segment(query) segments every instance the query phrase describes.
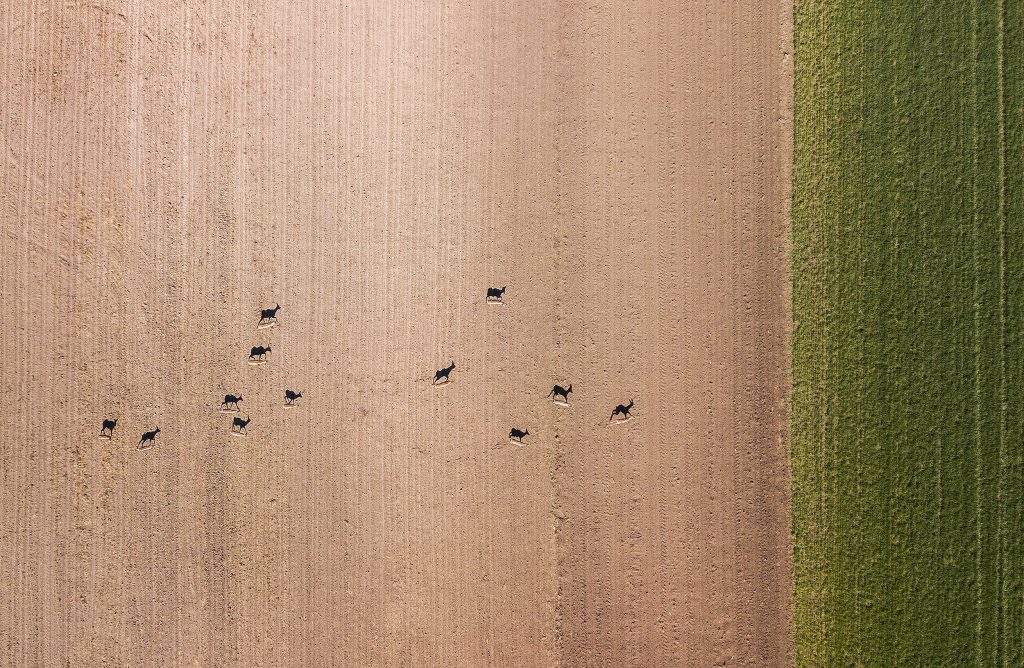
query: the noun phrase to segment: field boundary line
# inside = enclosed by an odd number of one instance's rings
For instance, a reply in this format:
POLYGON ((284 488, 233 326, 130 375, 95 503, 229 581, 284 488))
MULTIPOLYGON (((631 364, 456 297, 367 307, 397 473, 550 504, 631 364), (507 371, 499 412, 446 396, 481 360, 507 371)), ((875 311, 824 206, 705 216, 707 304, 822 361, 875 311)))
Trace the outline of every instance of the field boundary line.
POLYGON ((982 564, 982 527, 981 523, 982 509, 981 490, 982 472, 981 421, 981 362, 980 321, 981 317, 979 301, 980 286, 979 267, 978 157, 979 138, 978 117, 978 2, 974 0, 971 5, 971 44, 972 64, 971 68, 972 154, 972 224, 973 257, 972 261, 974 276, 972 293, 973 311, 974 405, 973 409, 974 425, 975 475, 974 487, 975 505, 975 553, 974 558, 975 584, 975 662, 979 662, 982 651, 982 594, 983 582, 980 576, 982 564))
MULTIPOLYGON (((1006 624, 1008 616, 1006 592, 1006 581, 1003 575, 1003 538, 1006 519, 1004 504, 1005 474, 1007 455, 1005 438, 1008 407, 1006 377, 1006 163, 1005 90, 1005 0, 998 0, 997 84, 998 124, 998 180, 999 287, 999 418, 998 427, 999 441, 997 487, 996 560, 997 594, 997 629, 1000 639, 995 648, 998 654, 1008 639, 1006 624)), ((1008 653, 1004 648, 1002 652, 1004 664, 1008 653)))

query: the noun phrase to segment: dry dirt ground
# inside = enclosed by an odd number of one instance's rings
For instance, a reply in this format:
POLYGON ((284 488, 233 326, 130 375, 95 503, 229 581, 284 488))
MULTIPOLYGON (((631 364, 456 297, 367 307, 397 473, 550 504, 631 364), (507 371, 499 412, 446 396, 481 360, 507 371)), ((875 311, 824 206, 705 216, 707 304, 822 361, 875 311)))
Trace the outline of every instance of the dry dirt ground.
POLYGON ((0 435, 0 657, 10 666, 478 666, 779 665, 790 655, 789 478, 786 449, 788 283, 785 269, 790 132, 790 10, 787 0, 444 2, 29 0, 0 7, 0 182, 3 418, 0 435), (235 438, 217 404, 225 393, 242 393, 249 435, 235 438), (281 302, 280 326, 256 331, 256 309, 281 302), (568 409, 544 399, 555 382, 575 386, 568 409), (612 406, 635 398, 634 420, 608 424, 612 406), (485 287, 508 285, 505 307, 484 305, 485 287), (455 359, 451 385, 431 388, 432 372, 455 359), (247 352, 256 344, 272 345, 267 365, 249 366, 247 352), (158 426, 157 446, 137 451, 140 433, 158 426), (111 441, 97 438, 104 417, 120 419, 111 441), (300 407, 283 408, 285 388, 304 391, 300 407), (523 447, 507 442, 512 425, 530 430, 523 447))

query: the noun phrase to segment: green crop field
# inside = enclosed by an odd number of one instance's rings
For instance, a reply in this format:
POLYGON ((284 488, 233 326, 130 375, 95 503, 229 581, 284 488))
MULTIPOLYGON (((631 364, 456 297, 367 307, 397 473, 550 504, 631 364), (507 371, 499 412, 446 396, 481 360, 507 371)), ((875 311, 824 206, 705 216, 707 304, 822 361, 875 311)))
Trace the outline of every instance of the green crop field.
POLYGON ((796 657, 798 665, 1024 666, 1024 354, 1024 249, 1022 129, 1024 90, 1024 0, 924 2, 881 0, 797 0, 793 244, 794 291, 793 432, 796 657))

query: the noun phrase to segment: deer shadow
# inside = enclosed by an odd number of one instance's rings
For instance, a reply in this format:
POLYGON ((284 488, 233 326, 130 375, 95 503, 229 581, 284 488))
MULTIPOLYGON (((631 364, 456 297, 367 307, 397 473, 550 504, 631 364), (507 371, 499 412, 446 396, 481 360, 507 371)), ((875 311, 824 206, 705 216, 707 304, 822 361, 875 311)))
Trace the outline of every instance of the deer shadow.
POLYGON ((100 437, 110 439, 112 436, 113 432, 117 425, 118 419, 103 419, 101 424, 100 437))
POLYGON ((276 324, 277 320, 277 313, 281 307, 280 304, 276 304, 273 308, 259 310, 260 314, 260 318, 257 324, 258 328, 263 325, 267 324, 268 325, 276 324))
POLYGON ((141 437, 137 449, 147 449, 155 445, 155 440, 158 433, 162 430, 157 426, 155 430, 144 432, 141 437))
POLYGON ((553 399, 554 402, 559 403, 560 401, 566 405, 568 405, 568 395, 573 392, 573 385, 571 384, 566 388, 556 384, 552 389, 547 396, 553 399))
POLYGON ((449 366, 436 371, 431 384, 434 385, 439 384, 439 380, 441 385, 450 381, 449 375, 456 367, 456 366, 453 360, 449 366))
POLYGON ((252 347, 248 360, 251 362, 266 362, 266 354, 272 351, 271 346, 269 345, 265 347, 261 346, 252 347))
POLYGON ((244 400, 242 395, 240 394, 236 396, 231 394, 226 394, 221 405, 221 411, 228 412, 237 412, 239 409, 238 403, 244 400))
POLYGON ((633 399, 630 399, 628 405, 618 404, 612 411, 609 422, 617 415, 622 415, 620 422, 628 421, 631 417, 631 410, 634 405, 633 399))
POLYGON ((505 293, 507 286, 503 286, 501 289, 492 287, 487 289, 485 297, 485 302, 499 304, 503 303, 503 294, 505 293))
POLYGON ((232 433, 240 435, 246 435, 246 427, 251 421, 251 417, 247 416, 244 420, 242 418, 238 417, 233 418, 231 428, 232 433))

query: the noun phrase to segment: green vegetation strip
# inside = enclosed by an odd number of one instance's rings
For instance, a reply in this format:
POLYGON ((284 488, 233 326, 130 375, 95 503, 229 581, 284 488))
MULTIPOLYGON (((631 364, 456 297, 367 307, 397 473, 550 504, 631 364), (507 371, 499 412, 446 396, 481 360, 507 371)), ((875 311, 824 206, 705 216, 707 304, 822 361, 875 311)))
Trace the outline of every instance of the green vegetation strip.
POLYGON ((798 665, 1024 666, 1024 209, 1024 0, 923 2, 891 0, 797 0, 793 240, 794 302, 793 436, 796 658, 798 665))

